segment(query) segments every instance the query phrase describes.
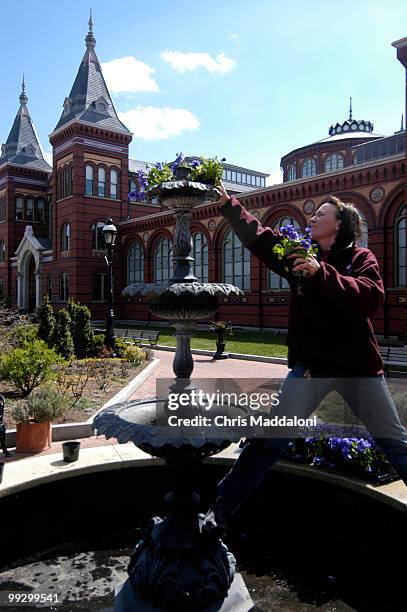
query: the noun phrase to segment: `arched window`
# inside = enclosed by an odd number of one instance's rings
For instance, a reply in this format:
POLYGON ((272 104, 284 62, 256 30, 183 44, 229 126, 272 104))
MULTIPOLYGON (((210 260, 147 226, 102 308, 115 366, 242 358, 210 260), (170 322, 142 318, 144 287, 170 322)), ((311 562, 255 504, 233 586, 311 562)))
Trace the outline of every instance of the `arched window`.
POLYGON ((16 220, 23 220, 24 214, 24 199, 21 197, 17 197, 16 200, 16 220))
POLYGON ((91 165, 87 164, 85 167, 86 184, 85 185, 85 194, 88 195, 93 195, 93 168, 91 165))
POLYGON ((302 170, 301 175, 304 179, 304 177, 308 177, 316 175, 316 160, 313 158, 308 158, 306 159, 305 159, 302 165, 302 170))
POLYGON ((92 225, 92 250, 105 250, 106 246, 103 234, 103 228, 105 224, 102 220, 92 225))
POLYGON ((59 280, 59 296, 61 301, 68 301, 69 297, 69 280, 68 273, 64 272, 60 275, 59 280))
POLYGON ((61 168, 59 171, 58 169, 57 182, 57 197, 58 199, 62 199, 63 197, 63 171, 61 168))
POLYGON ((71 250, 70 249, 71 243, 71 235, 70 224, 65 222, 62 226, 61 231, 61 250, 62 252, 71 250))
POLYGON ((324 170, 325 172, 329 172, 337 170, 343 168, 344 164, 343 156, 341 154, 335 153, 333 154, 327 155, 324 160, 324 170))
POLYGON ((34 217, 33 218, 34 212, 34 199, 32 198, 27 198, 26 201, 25 220, 29 221, 33 221, 34 217))
POLYGON ((203 234, 199 233, 193 234, 193 250, 192 254, 195 259, 193 266, 193 271, 196 277, 202 282, 208 282, 208 246, 206 238, 203 234))
MULTIPOLYGON (((289 289, 289 284, 287 280, 283 277, 269 270, 268 283, 269 281, 269 288, 276 290, 289 289)), ((278 220, 273 224, 273 229, 278 229, 286 225, 294 225, 295 229, 300 229, 298 222, 292 218, 285 217, 278 220)))
POLYGON ((363 247, 367 248, 368 246, 368 223, 366 217, 360 210, 358 211, 362 219, 362 233, 361 238, 357 241, 357 245, 363 247))
POLYGON ((118 195, 118 173, 115 169, 111 169, 110 172, 110 198, 113 199, 117 199, 118 195))
POLYGON ((127 259, 127 280, 128 284, 137 283, 142 283, 144 280, 144 251, 142 245, 138 242, 134 242, 130 247, 128 252, 127 259))
POLYGON ((4 262, 5 260, 5 256, 6 246, 5 242, 1 240, 0 243, 0 262, 4 262))
POLYGON ((154 282, 162 282, 168 280, 171 276, 173 267, 172 262, 173 252, 171 244, 169 240, 165 238, 161 238, 157 244, 154 253, 154 282))
POLYGON ((98 197, 105 197, 106 191, 106 172, 104 168, 99 166, 98 171, 98 189, 97 194, 98 192, 98 197))
POLYGON ((398 212, 395 220, 394 229, 395 259, 395 286, 400 287, 406 287, 406 249, 407 207, 403 205, 398 212))
POLYGON ((244 290, 250 289, 250 253, 243 245, 235 233, 231 229, 224 237, 222 246, 223 260, 223 278, 224 282, 233 284, 244 290))
POLYGON ((288 181, 295 180, 296 178, 296 169, 295 164, 289 164, 287 167, 287 179, 288 181))
POLYGON ((63 171, 64 182, 63 187, 63 196, 64 198, 68 197, 69 193, 69 182, 70 184, 69 177, 69 168, 66 166, 63 171))

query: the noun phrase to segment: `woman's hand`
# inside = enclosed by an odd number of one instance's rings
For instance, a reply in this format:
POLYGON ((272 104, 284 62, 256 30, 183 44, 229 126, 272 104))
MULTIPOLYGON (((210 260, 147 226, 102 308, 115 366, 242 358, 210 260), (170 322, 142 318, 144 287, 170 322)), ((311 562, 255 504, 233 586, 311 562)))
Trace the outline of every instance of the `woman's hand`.
POLYGON ((220 196, 219 201, 222 203, 220 204, 225 204, 230 198, 224 186, 223 182, 221 182, 219 186, 216 189, 220 196))
POLYGON ((321 267, 315 256, 315 255, 310 254, 305 257, 294 253, 286 257, 291 259, 295 258, 293 265, 292 271, 295 272, 302 270, 307 271, 310 276, 313 276, 321 267))

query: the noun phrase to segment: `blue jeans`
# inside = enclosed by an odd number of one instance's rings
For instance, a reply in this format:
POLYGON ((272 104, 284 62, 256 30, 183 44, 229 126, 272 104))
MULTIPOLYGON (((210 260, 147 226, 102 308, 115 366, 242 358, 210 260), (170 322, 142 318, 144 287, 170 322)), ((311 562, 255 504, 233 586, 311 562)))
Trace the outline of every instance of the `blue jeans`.
MULTIPOLYGON (((341 394, 359 420, 363 423, 403 481, 407 486, 407 431, 401 423, 393 399, 383 376, 368 378, 353 379, 354 385, 351 380, 327 378, 315 379, 311 382, 304 378, 305 368, 299 364, 290 371, 280 390, 280 402, 272 415, 303 418, 308 418, 332 389, 341 394)), ((218 495, 222 497, 227 507, 233 512, 248 498, 261 482, 266 474, 287 447, 291 438, 287 436, 287 430, 281 429, 281 434, 271 438, 254 438, 245 445, 231 470, 218 485, 218 495)))

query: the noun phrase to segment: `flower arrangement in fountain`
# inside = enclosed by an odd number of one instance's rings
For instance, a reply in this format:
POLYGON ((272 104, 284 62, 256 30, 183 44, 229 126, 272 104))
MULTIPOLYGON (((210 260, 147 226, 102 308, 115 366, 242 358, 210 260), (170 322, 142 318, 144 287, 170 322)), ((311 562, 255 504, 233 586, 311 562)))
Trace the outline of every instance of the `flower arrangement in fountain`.
MULTIPOLYGON (((272 250, 277 256, 279 260, 283 259, 294 253, 298 254, 299 257, 305 257, 311 254, 316 255, 318 251, 318 247, 312 244, 311 232, 310 227, 306 227, 304 233, 303 233, 292 224, 288 224, 281 227, 280 231, 283 236, 280 242, 275 245, 272 250)), ((287 263, 285 266, 285 270, 289 272, 294 260, 292 259, 287 259, 287 263)), ((308 272, 303 270, 292 273, 297 276, 307 276, 308 272)))
POLYGON ((317 435, 293 439, 290 443, 288 448, 283 455, 284 459, 319 467, 346 472, 376 483, 387 480, 398 479, 397 475, 369 434, 358 435, 357 437, 339 437, 333 426, 325 425, 319 427, 319 430, 315 432, 317 435))
POLYGON ((149 188, 157 186, 163 183, 179 180, 186 180, 208 184, 215 187, 219 185, 221 181, 223 172, 222 162, 226 161, 224 157, 220 162, 217 157, 211 158, 202 157, 196 158, 187 158, 181 153, 177 153, 174 161, 170 163, 158 162, 151 166, 147 166, 147 170, 139 169, 135 174, 136 189, 132 190, 128 195, 132 200, 141 201, 146 201, 146 192, 149 188))

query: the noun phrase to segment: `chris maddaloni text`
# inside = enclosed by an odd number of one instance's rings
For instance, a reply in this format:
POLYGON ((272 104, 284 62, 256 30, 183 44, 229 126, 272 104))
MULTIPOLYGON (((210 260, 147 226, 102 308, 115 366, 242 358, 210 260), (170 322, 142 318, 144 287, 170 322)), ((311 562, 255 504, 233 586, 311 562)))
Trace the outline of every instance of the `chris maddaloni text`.
POLYGON ((172 415, 168 417, 168 426, 173 427, 257 427, 313 427, 317 425, 317 417, 315 416, 308 418, 298 418, 295 416, 291 418, 284 416, 276 416, 272 417, 261 414, 253 414, 246 417, 229 417, 225 415, 218 415, 214 417, 209 416, 197 415, 189 418, 172 415))

